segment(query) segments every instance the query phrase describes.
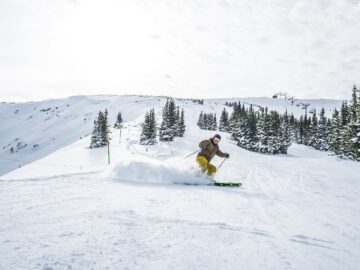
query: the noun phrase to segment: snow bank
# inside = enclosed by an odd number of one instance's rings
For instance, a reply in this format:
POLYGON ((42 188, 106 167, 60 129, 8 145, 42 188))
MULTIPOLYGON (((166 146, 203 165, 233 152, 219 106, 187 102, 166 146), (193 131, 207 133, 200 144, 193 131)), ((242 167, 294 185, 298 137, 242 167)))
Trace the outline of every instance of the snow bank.
POLYGON ((136 156, 126 160, 119 161, 115 164, 105 173, 107 177, 109 177, 116 181, 151 183, 172 184, 207 184, 211 181, 201 174, 198 169, 188 164, 184 159, 178 158, 170 158, 166 160, 161 160, 140 156, 136 156))

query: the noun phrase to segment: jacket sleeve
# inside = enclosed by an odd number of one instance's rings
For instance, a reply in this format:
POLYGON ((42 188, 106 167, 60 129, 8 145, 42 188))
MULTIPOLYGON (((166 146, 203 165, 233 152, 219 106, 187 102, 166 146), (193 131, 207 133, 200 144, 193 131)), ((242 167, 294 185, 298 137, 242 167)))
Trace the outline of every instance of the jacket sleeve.
POLYGON ((221 157, 226 157, 226 155, 227 154, 223 153, 219 148, 216 153, 216 155, 220 156, 221 157))
POLYGON ((204 147, 205 145, 206 149, 209 143, 209 141, 208 140, 204 140, 200 142, 199 145, 200 149, 203 145, 204 147))

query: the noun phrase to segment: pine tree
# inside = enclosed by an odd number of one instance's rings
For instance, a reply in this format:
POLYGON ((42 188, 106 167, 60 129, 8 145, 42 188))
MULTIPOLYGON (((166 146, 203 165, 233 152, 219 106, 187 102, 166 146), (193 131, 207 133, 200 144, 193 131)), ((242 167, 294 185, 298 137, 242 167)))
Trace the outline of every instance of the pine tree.
MULTIPOLYGON (((279 148, 279 152, 283 154, 286 154, 288 149, 291 145, 291 134, 288 120, 284 118, 282 122, 281 121, 280 132, 280 139, 279 137, 280 143, 279 148)), ((287 118, 287 113, 286 116, 287 118)))
POLYGON ((347 148, 345 154, 349 156, 354 159, 360 160, 360 123, 359 121, 355 122, 353 119, 346 128, 346 138, 347 142, 346 147, 347 148))
POLYGON ((100 147, 100 129, 99 125, 98 118, 94 120, 94 125, 91 138, 90 148, 95 148, 100 147))
POLYGON ((252 148, 249 145, 250 140, 249 137, 249 129, 248 120, 246 115, 242 115, 237 121, 238 122, 234 123, 232 131, 232 136, 237 143, 237 145, 246 149, 252 148))
POLYGON ((320 112, 318 124, 317 132, 315 136, 315 141, 313 147, 319 150, 325 151, 329 150, 329 127, 327 119, 325 116, 325 110, 323 107, 320 112))
POLYGON ((342 144, 341 139, 341 132, 342 128, 340 115, 339 111, 335 110, 332 119, 331 132, 330 143, 332 151, 334 151, 334 153, 338 155, 342 154, 341 145, 342 144))
POLYGON ((142 124, 142 130, 140 138, 140 144, 145 144, 146 146, 149 136, 149 112, 146 112, 144 122, 142 124))
POLYGON ((351 158, 360 161, 360 99, 359 90, 354 86, 352 90, 352 95, 350 104, 349 105, 344 101, 339 112, 336 110, 333 116, 331 123, 330 148, 333 152, 341 157, 351 158))
POLYGON ((358 114, 358 108, 360 104, 357 103, 360 101, 358 94, 359 90, 357 89, 355 85, 354 84, 352 92, 352 96, 350 108, 350 115, 351 119, 355 122, 357 122, 358 114))
POLYGON ((183 137, 186 129, 185 121, 184 110, 183 108, 181 111, 179 123, 179 132, 178 136, 181 137, 183 137))
POLYGON ((103 145, 107 145, 109 142, 109 133, 110 133, 108 121, 108 112, 106 108, 104 112, 105 113, 101 113, 101 117, 99 116, 100 129, 101 139, 101 144, 103 145))
POLYGON ((225 108, 224 108, 221 114, 219 122, 219 131, 228 132, 229 130, 229 117, 228 113, 225 108))
POLYGON ((216 131, 218 129, 217 118, 215 113, 212 118, 211 127, 210 131, 211 130, 216 131))
POLYGON ((104 146, 108 144, 109 140, 109 136, 110 130, 109 132, 108 117, 108 112, 106 108, 105 112, 99 111, 98 116, 94 121, 94 126, 91 139, 90 148, 95 148, 104 146))
POLYGON ((289 119, 289 125, 291 140, 294 141, 298 141, 297 134, 297 130, 298 122, 297 118, 296 120, 293 114, 292 113, 289 119))
POLYGON ((352 158, 358 160, 360 160, 360 106, 359 102, 360 98, 360 95, 358 94, 359 90, 354 86, 353 90, 351 103, 349 107, 350 115, 349 123, 348 124, 345 130, 347 143, 346 146, 347 149, 346 154, 347 154, 352 158))
POLYGON ((142 130, 140 140, 140 144, 147 145, 152 145, 156 143, 156 124, 155 113, 154 109, 152 109, 148 112, 146 112, 144 122, 142 125, 142 130))
MULTIPOLYGON (((162 117, 162 121, 159 132, 159 137, 160 141, 173 141, 175 137, 181 135, 181 133, 179 133, 181 129, 179 126, 181 116, 179 111, 176 106, 175 102, 173 98, 168 98, 165 105, 163 109, 162 117)), ((185 125, 182 127, 185 128, 185 125)))
POLYGON ((302 144, 304 144, 304 136, 305 138, 304 133, 305 133, 304 130, 304 117, 302 116, 301 115, 298 123, 298 125, 296 139, 297 139, 297 143, 302 144))
POLYGON ((205 114, 204 116, 205 122, 204 120, 205 124, 205 129, 207 130, 211 130, 212 128, 213 120, 213 116, 210 112, 209 114, 205 114))
POLYGON ((257 136, 257 127, 256 129, 257 123, 257 115, 253 109, 251 104, 247 117, 248 125, 248 130, 249 144, 248 149, 252 150, 256 150, 257 136))
POLYGON ((178 106, 176 106, 175 113, 175 122, 173 127, 172 127, 174 131, 174 137, 178 137, 180 132, 179 130, 180 120, 180 110, 178 106))
POLYGON ((204 125, 204 115, 202 111, 201 112, 198 119, 197 125, 202 129, 203 129, 204 125))
POLYGON ((266 153, 269 151, 267 150, 269 135, 269 119, 268 110, 266 107, 265 109, 261 109, 260 112, 259 118, 257 124, 257 135, 258 141, 256 147, 257 151, 264 153, 266 153))
POLYGON ((268 108, 261 108, 259 112, 255 112, 251 104, 248 109, 238 103, 236 105, 230 119, 231 132, 232 138, 236 141, 238 146, 252 151, 256 151, 269 154, 286 153, 288 148, 291 144, 289 124, 289 119, 286 112, 282 118, 279 113, 275 111, 268 112, 268 108))
POLYGON ((241 103, 239 102, 233 104, 233 111, 230 118, 229 122, 229 126, 228 128, 230 133, 238 132, 235 130, 239 127, 237 127, 239 119, 240 119, 241 113, 241 103))
POLYGON ((117 116, 117 119, 114 125, 114 129, 115 128, 119 129, 122 128, 123 119, 122 118, 121 112, 119 112, 117 116))
POLYGON ((174 136, 172 128, 171 128, 169 108, 169 99, 167 99, 166 103, 163 109, 162 116, 162 121, 159 132, 159 137, 160 141, 172 141, 174 136))
POLYGON ((306 113, 303 120, 303 144, 308 145, 310 145, 310 132, 311 118, 306 116, 308 115, 306 113))
POLYGON ((313 148, 317 148, 316 146, 316 142, 318 131, 318 122, 316 110, 313 110, 313 115, 310 122, 309 129, 309 145, 315 147, 313 148))
POLYGON ((280 146, 279 136, 280 124, 280 118, 279 114, 275 111, 271 111, 270 114, 270 126, 269 130, 268 147, 268 152, 271 154, 275 154, 279 153, 281 144, 280 146))
POLYGON ((340 112, 341 121, 340 136, 341 143, 340 150, 340 155, 343 157, 351 157, 350 149, 351 139, 352 135, 351 137, 349 126, 353 116, 351 112, 351 106, 348 105, 346 101, 342 103, 342 104, 340 112))

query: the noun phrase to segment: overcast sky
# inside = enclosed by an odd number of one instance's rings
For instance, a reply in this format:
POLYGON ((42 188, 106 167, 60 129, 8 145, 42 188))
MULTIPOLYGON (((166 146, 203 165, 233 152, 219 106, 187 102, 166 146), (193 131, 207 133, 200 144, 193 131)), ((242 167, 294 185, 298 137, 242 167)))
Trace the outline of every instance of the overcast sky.
POLYGON ((88 94, 129 94, 170 95, 180 97, 227 97, 270 96, 278 91, 286 91, 299 98, 349 98, 353 83, 360 84, 360 4, 358 0, 208 0, 54 0, 0 0, 0 100, 25 101, 88 94))

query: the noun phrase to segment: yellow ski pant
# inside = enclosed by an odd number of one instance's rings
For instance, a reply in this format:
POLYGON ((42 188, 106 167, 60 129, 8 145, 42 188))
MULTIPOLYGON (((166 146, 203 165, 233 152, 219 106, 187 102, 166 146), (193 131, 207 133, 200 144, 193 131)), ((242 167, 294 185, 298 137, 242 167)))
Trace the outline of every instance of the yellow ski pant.
POLYGON ((201 156, 198 156, 196 160, 203 173, 207 172, 207 174, 211 176, 212 175, 216 173, 217 169, 215 166, 208 162, 208 161, 205 157, 201 156))

